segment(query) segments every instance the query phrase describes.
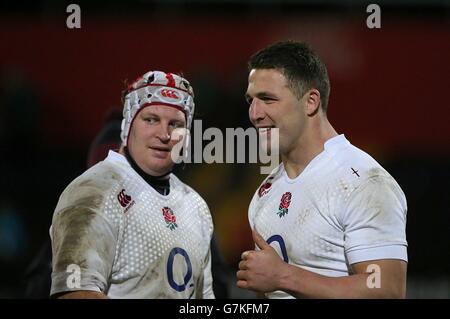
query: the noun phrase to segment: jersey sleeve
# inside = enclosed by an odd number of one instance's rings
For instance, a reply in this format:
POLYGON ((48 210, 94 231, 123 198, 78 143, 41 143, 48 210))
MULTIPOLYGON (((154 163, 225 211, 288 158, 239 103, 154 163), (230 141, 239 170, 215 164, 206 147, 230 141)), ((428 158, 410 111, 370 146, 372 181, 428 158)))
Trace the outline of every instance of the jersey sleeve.
POLYGON ((215 297, 213 290, 213 281, 211 269, 211 251, 209 251, 208 254, 207 261, 205 267, 203 271, 203 299, 214 299, 215 297))
POLYGON ((196 298, 207 299, 214 299, 215 297, 213 289, 213 284, 211 254, 211 244, 214 228, 212 217, 208 206, 206 202, 203 198, 190 188, 195 195, 196 201, 198 205, 199 218, 202 224, 202 236, 207 252, 203 258, 202 256, 201 268, 202 266, 201 273, 202 277, 200 281, 197 289, 196 298))
POLYGON ((401 189, 392 177, 388 176, 372 176, 362 183, 350 196, 346 209, 343 211, 342 222, 344 230, 344 247, 347 258, 350 264, 366 261, 381 259, 398 259, 407 261, 407 246, 405 229, 406 227, 406 214, 407 210, 406 199, 401 189))
POLYGON ((53 257, 52 263, 53 269, 52 276, 51 295, 63 292, 81 290, 86 290, 102 292, 106 292, 108 288, 108 280, 111 274, 115 255, 116 244, 118 237, 116 227, 97 208, 80 203, 75 206, 68 206, 62 211, 55 213, 51 229, 51 233, 53 257))

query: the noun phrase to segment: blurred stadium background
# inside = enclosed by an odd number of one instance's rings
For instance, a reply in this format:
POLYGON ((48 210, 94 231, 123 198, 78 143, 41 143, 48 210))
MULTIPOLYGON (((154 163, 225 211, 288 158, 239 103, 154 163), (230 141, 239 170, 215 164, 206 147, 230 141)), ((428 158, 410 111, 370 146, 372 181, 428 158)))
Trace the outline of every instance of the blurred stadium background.
MULTIPOLYGON (((67 29, 66 24, 68 2, 51 0, 27 2, 7 0, 0 3, 0 172, 0 298, 23 297, 23 274, 47 237, 52 214, 61 192, 70 181, 84 171, 89 144, 102 126, 105 114, 112 108, 120 107, 120 96, 124 80, 132 80, 147 70, 156 69, 184 73, 193 85, 196 93, 196 119, 203 119, 203 128, 250 127, 244 96, 247 78, 246 60, 254 51, 275 41, 287 39, 307 40, 321 55, 328 67, 332 86, 329 110, 329 117, 337 130, 381 162, 397 180, 406 194, 409 206, 407 232, 409 245, 408 298, 450 298, 450 107, 449 103, 450 49, 450 1, 436 1, 376 1, 381 7, 381 29, 367 29, 366 22, 368 1, 220 0, 211 1, 147 0, 73 1, 81 6, 81 29, 67 29)), ((231 269, 229 284, 232 297, 253 297, 253 295, 235 288, 234 274, 241 252, 253 246, 247 220, 247 205, 262 179, 258 165, 242 164, 190 164, 179 174, 202 195, 210 205, 221 249, 231 269)))

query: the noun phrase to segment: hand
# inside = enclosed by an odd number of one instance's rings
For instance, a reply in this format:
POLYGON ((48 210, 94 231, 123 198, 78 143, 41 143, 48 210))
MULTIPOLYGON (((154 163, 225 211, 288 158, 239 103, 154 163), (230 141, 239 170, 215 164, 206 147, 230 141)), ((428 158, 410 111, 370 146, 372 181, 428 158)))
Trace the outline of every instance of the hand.
POLYGON ((250 289, 259 292, 271 292, 277 290, 279 286, 279 281, 283 274, 283 270, 287 264, 282 260, 273 247, 269 245, 257 231, 253 230, 252 234, 255 245, 261 249, 259 250, 246 251, 242 253, 241 260, 239 263, 239 270, 237 273, 237 286, 240 288, 250 289))

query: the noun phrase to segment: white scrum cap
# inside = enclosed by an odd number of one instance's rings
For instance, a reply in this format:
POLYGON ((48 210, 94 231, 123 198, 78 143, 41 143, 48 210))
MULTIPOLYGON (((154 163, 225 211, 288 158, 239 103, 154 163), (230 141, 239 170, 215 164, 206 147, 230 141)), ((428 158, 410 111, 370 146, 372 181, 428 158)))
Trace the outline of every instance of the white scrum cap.
POLYGON ((158 71, 150 71, 138 78, 135 82, 128 86, 128 92, 125 97, 124 101, 123 118, 121 129, 121 137, 123 145, 126 146, 132 123, 139 111, 148 106, 155 105, 165 105, 170 107, 174 107, 184 112, 186 117, 187 129, 190 129, 194 113, 194 95, 193 90, 189 82, 181 76, 175 74, 158 71))

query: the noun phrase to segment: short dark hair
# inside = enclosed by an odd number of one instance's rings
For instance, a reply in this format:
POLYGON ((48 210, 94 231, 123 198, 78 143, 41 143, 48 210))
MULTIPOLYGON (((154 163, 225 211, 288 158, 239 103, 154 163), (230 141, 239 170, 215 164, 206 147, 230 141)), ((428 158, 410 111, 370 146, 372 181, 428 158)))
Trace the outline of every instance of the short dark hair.
POLYGON ((330 91, 330 83, 326 67, 317 54, 304 42, 286 41, 281 41, 267 47, 255 53, 250 59, 248 63, 249 71, 253 69, 277 69, 286 77, 289 87, 296 96, 300 98, 305 94, 307 90, 314 88, 320 92, 322 109, 325 113, 327 110, 330 91))

